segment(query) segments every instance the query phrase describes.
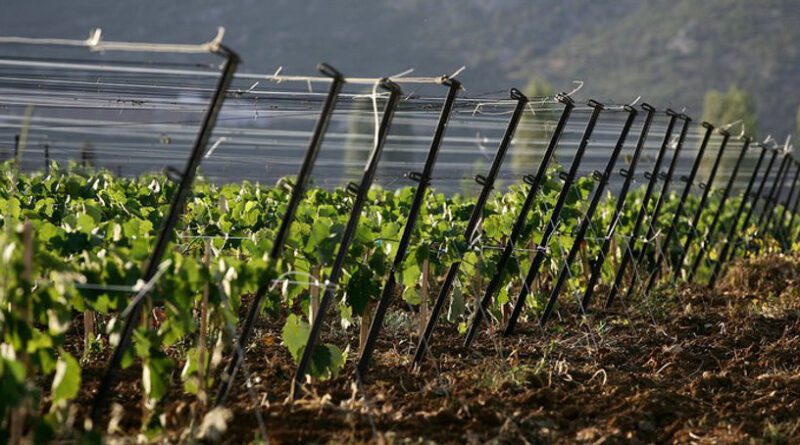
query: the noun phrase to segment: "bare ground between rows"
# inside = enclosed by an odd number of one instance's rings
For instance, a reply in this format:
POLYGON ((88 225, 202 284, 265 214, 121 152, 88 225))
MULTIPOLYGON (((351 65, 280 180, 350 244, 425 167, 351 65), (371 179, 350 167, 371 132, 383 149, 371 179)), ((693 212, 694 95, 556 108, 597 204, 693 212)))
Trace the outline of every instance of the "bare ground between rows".
MULTIPOLYGON (((253 386, 249 393, 240 379, 227 406, 233 415, 222 441, 229 444, 252 441, 260 429, 255 414, 257 408, 262 414, 271 443, 390 443, 403 442, 472 443, 798 443, 800 435, 800 258, 772 256, 738 263, 713 292, 693 285, 654 295, 645 302, 629 302, 623 309, 576 316, 576 308, 566 302, 546 330, 527 322, 509 339, 485 330, 471 349, 462 347, 463 338, 453 326, 440 325, 424 367, 416 373, 408 368, 415 338, 393 331, 380 340, 372 367, 360 392, 352 383, 354 353, 350 353, 347 366, 338 378, 309 385, 301 402, 285 403, 295 365, 280 343, 280 321, 260 320, 257 335, 246 355, 253 386)), ((123 371, 113 399, 125 408, 120 428, 133 435, 141 425, 140 371, 134 368, 123 371)), ((180 390, 177 372, 165 405, 168 427, 167 440, 178 441, 191 422, 196 400, 180 390)), ((84 367, 84 388, 78 403, 85 407, 94 391, 104 361, 100 359, 84 367)), ((330 339, 342 344, 355 334, 330 339)))

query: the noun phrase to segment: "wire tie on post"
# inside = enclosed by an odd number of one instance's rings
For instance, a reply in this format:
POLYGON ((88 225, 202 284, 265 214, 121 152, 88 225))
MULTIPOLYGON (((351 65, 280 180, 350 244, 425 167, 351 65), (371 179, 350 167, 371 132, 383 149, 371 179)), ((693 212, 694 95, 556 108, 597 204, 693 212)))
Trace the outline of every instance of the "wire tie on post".
POLYGON ((164 173, 168 180, 173 182, 178 183, 182 180, 183 176, 179 170, 173 166, 168 166, 164 169, 164 173))
POLYGON ((535 182, 535 178, 534 175, 529 175, 526 175, 522 178, 525 183, 530 186, 533 186, 535 182))
POLYGON ((360 189, 359 185, 353 182, 349 182, 346 187, 346 191, 354 197, 358 195, 360 189))
POLYGON ((407 172, 405 176, 409 179, 416 182, 420 184, 430 185, 430 180, 426 180, 423 176, 423 174, 418 172, 407 172))

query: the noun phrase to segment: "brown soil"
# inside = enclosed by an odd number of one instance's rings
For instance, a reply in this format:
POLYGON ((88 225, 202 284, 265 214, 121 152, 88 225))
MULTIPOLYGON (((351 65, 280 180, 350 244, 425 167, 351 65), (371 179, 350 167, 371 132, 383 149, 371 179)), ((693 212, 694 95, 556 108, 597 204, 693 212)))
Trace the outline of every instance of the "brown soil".
MULTIPOLYGON (((301 402, 285 403, 294 366, 289 354, 280 344, 280 323, 263 321, 247 357, 255 401, 239 382, 227 406, 234 415, 221 439, 224 443, 252 442, 260 430, 254 408, 258 403, 271 443, 425 443, 799 443, 800 433, 800 258, 772 256, 737 263, 713 292, 695 285, 652 295, 647 301, 629 302, 625 308, 578 317, 574 304, 565 303, 544 331, 534 323, 524 323, 512 338, 484 331, 472 349, 465 349, 456 328, 442 326, 437 332, 430 356, 419 373, 408 370, 414 339, 399 328, 383 336, 362 392, 351 383, 354 353, 350 353, 347 367, 338 379, 312 384, 301 402)), ((122 372, 113 400, 126 408, 121 420, 122 430, 135 435, 141 424, 140 372, 134 368, 122 372)), ((195 400, 181 391, 177 369, 172 392, 164 403, 169 433, 159 438, 177 442, 190 424, 195 410, 195 400)), ((84 390, 78 404, 83 414, 105 361, 101 358, 84 366, 84 390)), ((337 344, 347 342, 343 331, 337 344)))

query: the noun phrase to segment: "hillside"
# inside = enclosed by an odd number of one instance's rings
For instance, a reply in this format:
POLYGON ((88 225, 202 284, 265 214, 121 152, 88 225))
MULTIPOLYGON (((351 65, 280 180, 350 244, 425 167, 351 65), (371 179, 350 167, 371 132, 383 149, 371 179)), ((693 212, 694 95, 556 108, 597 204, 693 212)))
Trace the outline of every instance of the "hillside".
POLYGON ((47 28, 50 36, 83 37, 92 26, 103 26, 107 38, 190 42, 208 39, 217 25, 227 26, 226 42, 244 56, 247 71, 273 71, 279 66, 292 73, 308 73, 319 60, 329 61, 345 72, 363 75, 388 75, 414 66, 418 73, 439 74, 467 65, 463 78, 471 94, 503 90, 511 86, 522 86, 533 73, 544 77, 560 89, 569 89, 574 78, 587 81, 582 95, 623 102, 641 94, 654 103, 682 107, 699 118, 704 92, 711 88, 724 89, 734 83, 755 95, 763 133, 782 135, 794 130, 796 110, 800 101, 800 50, 794 42, 800 41, 800 4, 791 0, 734 1, 708 0, 702 2, 657 0, 644 3, 635 0, 607 1, 446 0, 435 2, 417 0, 356 2, 329 0, 259 2, 252 0, 221 2, 198 0, 190 10, 179 2, 117 2, 112 9, 88 0, 72 1, 68 10, 57 0, 44 0, 31 7, 29 2, 14 0, 6 3, 0 23, 3 35, 35 35, 47 28))
POLYGON ((699 117, 702 112, 702 94, 709 89, 726 89, 732 83, 748 91, 755 97, 762 135, 771 132, 782 136, 793 130, 793 118, 800 103, 800 50, 795 43, 800 37, 800 3, 787 1, 733 2, 718 0, 699 2, 685 0, 648 2, 649 8, 639 8, 620 18, 612 28, 606 28, 598 32, 584 32, 553 48, 547 58, 522 64, 516 74, 520 78, 525 71, 543 72, 548 79, 567 78, 588 79, 588 88, 595 96, 621 99, 644 92, 647 98, 655 103, 678 107, 687 106, 689 114, 699 117))

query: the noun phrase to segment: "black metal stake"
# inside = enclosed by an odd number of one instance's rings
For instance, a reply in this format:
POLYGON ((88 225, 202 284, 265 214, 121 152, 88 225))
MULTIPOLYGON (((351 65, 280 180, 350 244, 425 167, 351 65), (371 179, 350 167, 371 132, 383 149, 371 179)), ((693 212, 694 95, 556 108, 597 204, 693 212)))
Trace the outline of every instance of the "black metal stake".
MULTIPOLYGON (((762 197, 763 192, 769 179, 773 167, 779 151, 773 151, 764 176, 750 205, 746 214, 741 228, 742 232, 736 234, 736 239, 730 248, 729 255, 719 257, 724 261, 718 261, 717 268, 721 268, 726 263, 733 260, 735 257, 740 245, 743 244, 743 235, 747 230, 752 216, 753 216, 757 206, 762 197)), ((747 195, 745 195, 745 202, 747 199, 747 195)))
POLYGON ((577 255, 584 240, 585 236, 595 212, 603 196, 603 193, 615 166, 618 157, 624 145, 630 129, 637 114, 635 109, 627 105, 623 108, 629 113, 623 126, 620 135, 603 172, 594 172, 597 182, 591 201, 581 222, 565 262, 560 271, 539 322, 543 327, 548 320, 563 286, 570 273, 572 263, 577 255))
MULTIPOLYGON (((732 239, 738 240, 736 233, 739 224, 738 223, 745 209, 753 187, 758 176, 758 172, 768 150, 767 148, 762 146, 762 149, 755 167, 749 180, 746 188, 744 192, 741 196, 740 202, 734 217, 730 223, 730 226, 722 248, 719 254, 709 283, 709 287, 713 287, 721 268, 720 264, 724 263, 732 239)), ((774 151, 772 159, 774 161, 774 151)), ((767 168, 767 173, 770 171, 767 168)))
POLYGON ((687 281, 691 281, 697 272, 706 252, 708 248, 715 239, 716 231, 726 205, 734 186, 741 166, 751 143, 751 139, 745 138, 743 144, 732 171, 714 214, 700 245, 699 249, 690 269, 687 277, 687 281))
POLYGON ((228 396, 231 385, 234 381, 241 361, 240 353, 245 347, 248 342, 264 298, 268 292, 276 260, 280 258, 298 207, 305 194, 308 183, 335 108, 337 100, 345 82, 344 76, 328 64, 320 63, 317 68, 321 73, 332 78, 331 84, 321 110, 319 118, 314 129, 300 170, 298 174, 286 209, 275 237, 268 259, 268 268, 263 278, 264 282, 259 285, 248 310, 247 315, 229 362, 221 377, 215 402, 218 406, 223 404, 228 396))
POLYGON ((526 182, 530 183, 530 188, 517 216, 510 235, 506 242, 493 275, 479 304, 481 308, 476 313, 473 323, 474 328, 470 329, 467 334, 467 344, 471 343, 471 339, 474 335, 474 329, 479 326, 482 311, 488 307, 501 284, 516 244, 521 235, 536 196, 544 180, 553 155, 557 147, 564 130, 567 121, 574 107, 573 101, 568 96, 557 96, 558 100, 565 105, 561 115, 540 163, 535 177, 525 177, 526 182))
POLYGON ((667 126, 663 141, 659 150, 652 170, 649 174, 649 178, 646 173, 645 176, 648 181, 642 203, 629 238, 623 251, 623 255, 617 270, 613 284, 610 289, 606 302, 606 307, 611 307, 620 286, 621 286, 628 263, 632 260, 632 253, 634 248, 647 212, 648 205, 654 191, 660 168, 664 157, 670 142, 675 123, 680 114, 668 109, 665 113, 670 117, 667 126))
POLYGON ((645 119, 635 147, 633 155, 627 169, 621 169, 620 173, 624 178, 622 186, 616 200, 616 206, 599 252, 593 263, 591 274, 584 293, 581 303, 584 311, 588 311, 595 286, 600 278, 603 264, 610 247, 612 238, 614 235, 618 226, 619 220, 623 212, 626 199, 631 185, 634 178, 637 165, 645 144, 654 115, 655 108, 648 104, 644 103, 642 107, 646 112, 645 119))
POLYGON ((378 137, 366 165, 361 181, 358 186, 353 206, 326 284, 325 291, 319 305, 317 312, 314 316, 307 342, 293 379, 290 397, 295 400, 299 394, 301 385, 304 380, 319 338, 327 309, 334 297, 334 287, 338 283, 350 245, 354 236, 370 188, 374 180, 378 165, 398 102, 402 91, 398 85, 387 79, 383 79, 380 86, 389 91, 390 95, 384 110, 383 116, 379 126, 378 137))
MULTIPOLYGON (((509 96, 518 102, 517 103, 494 157, 487 176, 478 175, 475 179, 482 187, 466 227, 464 237, 470 248, 473 246, 478 226, 482 218, 485 205, 494 186, 495 181, 517 127, 529 100, 518 89, 512 89, 509 96)), ((440 313, 454 283, 462 261, 457 261, 451 264, 432 308, 424 331, 418 342, 412 366, 418 366, 426 354, 431 337, 440 313)))
POLYGON ((766 236, 773 219, 775 209, 785 184, 784 183, 790 165, 791 157, 789 153, 785 152, 779 171, 767 197, 761 214, 756 225, 758 228, 757 235, 761 235, 766 236))
POLYGON ((46 175, 50 173, 50 159, 49 144, 45 144, 44 147, 45 168, 46 175))
POLYGON ((692 186, 706 150, 709 140, 715 128, 707 122, 702 122, 702 125, 706 130, 696 156, 688 177, 682 177, 686 184, 683 190, 673 217, 669 225, 661 248, 656 250, 657 256, 655 265, 650 271, 650 275, 645 288, 645 295, 649 294, 656 282, 659 276, 661 267, 665 258, 669 255, 669 248, 673 236, 679 236, 676 230, 681 217, 683 213, 683 208, 691 192, 692 186))
POLYGON ((757 234, 766 233, 766 227, 762 226, 769 216, 770 219, 774 209, 783 184, 785 174, 791 159, 788 153, 784 153, 778 172, 765 199, 764 205, 760 215, 755 225, 759 229, 757 234))
MULTIPOLYGON (((680 117, 684 121, 680 135, 674 153, 667 171, 664 177, 664 183, 655 205, 642 246, 632 264, 633 273, 626 293, 626 300, 629 300, 637 285, 638 271, 649 249, 648 248, 651 242, 656 236, 656 228, 659 224, 659 219, 661 210, 668 197, 669 189, 680 154, 691 120, 688 116, 682 114, 680 117)), ((655 250, 657 257, 660 250, 656 242, 655 250)))
MULTIPOLYGON (((215 53, 226 59, 213 97, 204 117, 198 136, 195 142, 180 182, 172 200, 169 212, 159 234, 155 248, 147 264, 143 279, 145 283, 151 281, 158 270, 159 265, 171 239, 186 200, 188 196, 204 151, 212 132, 232 79, 240 60, 238 54, 220 44, 215 53)), ((99 425, 102 411, 114 381, 114 373, 119 366, 124 353, 129 346, 134 327, 138 322, 144 297, 129 306, 127 316, 124 320, 119 342, 113 352, 94 398, 91 409, 92 427, 99 425)))
POLYGON ((780 216, 776 230, 778 231, 778 236, 782 245, 783 252, 787 250, 792 246, 788 246, 789 237, 786 231, 787 228, 786 223, 786 219, 789 207, 795 192, 797 189, 798 182, 800 179, 800 166, 793 158, 792 164, 794 164, 796 170, 794 178, 780 216))
POLYGON ((445 83, 449 88, 446 98, 441 111, 422 173, 409 174, 410 178, 415 179, 419 184, 415 192, 401 239, 398 244, 397 248, 387 281, 383 288, 380 299, 373 316, 368 335, 361 352, 356 369, 359 378, 363 379, 366 374, 386 313, 390 305, 397 281, 396 274, 403 264, 415 225, 427 191, 442 141, 444 137, 449 119, 461 84, 456 79, 448 79, 445 83))
POLYGON ((690 228, 675 267, 673 271, 673 277, 677 278, 680 274, 687 255, 696 236, 702 215, 708 203, 708 199, 712 191, 712 186, 725 151, 730 135, 728 131, 721 129, 716 130, 722 135, 722 140, 713 165, 705 183, 699 186, 704 189, 690 225, 690 228))
MULTIPOLYGON (((795 232, 793 228, 794 224, 798 211, 800 211, 800 189, 798 189, 798 193, 796 197, 795 196, 795 201, 792 207, 791 214, 788 224, 786 225, 787 235, 787 243, 790 249, 793 241, 794 233, 795 232)), ((794 160, 795 163, 798 169, 800 169, 800 161, 794 160)))
MULTIPOLYGON (((549 220, 537 245, 536 253, 529 268, 503 334, 505 336, 511 335, 513 331, 525 305, 525 301, 545 259, 550 239, 555 231, 560 219, 560 215, 570 191, 582 159, 600 114, 604 108, 603 105, 591 99, 587 104, 593 109, 569 170, 563 178, 562 189, 552 210, 549 220)), ((466 344, 469 345, 479 327, 481 310, 476 311, 476 317, 468 334, 466 344)))

